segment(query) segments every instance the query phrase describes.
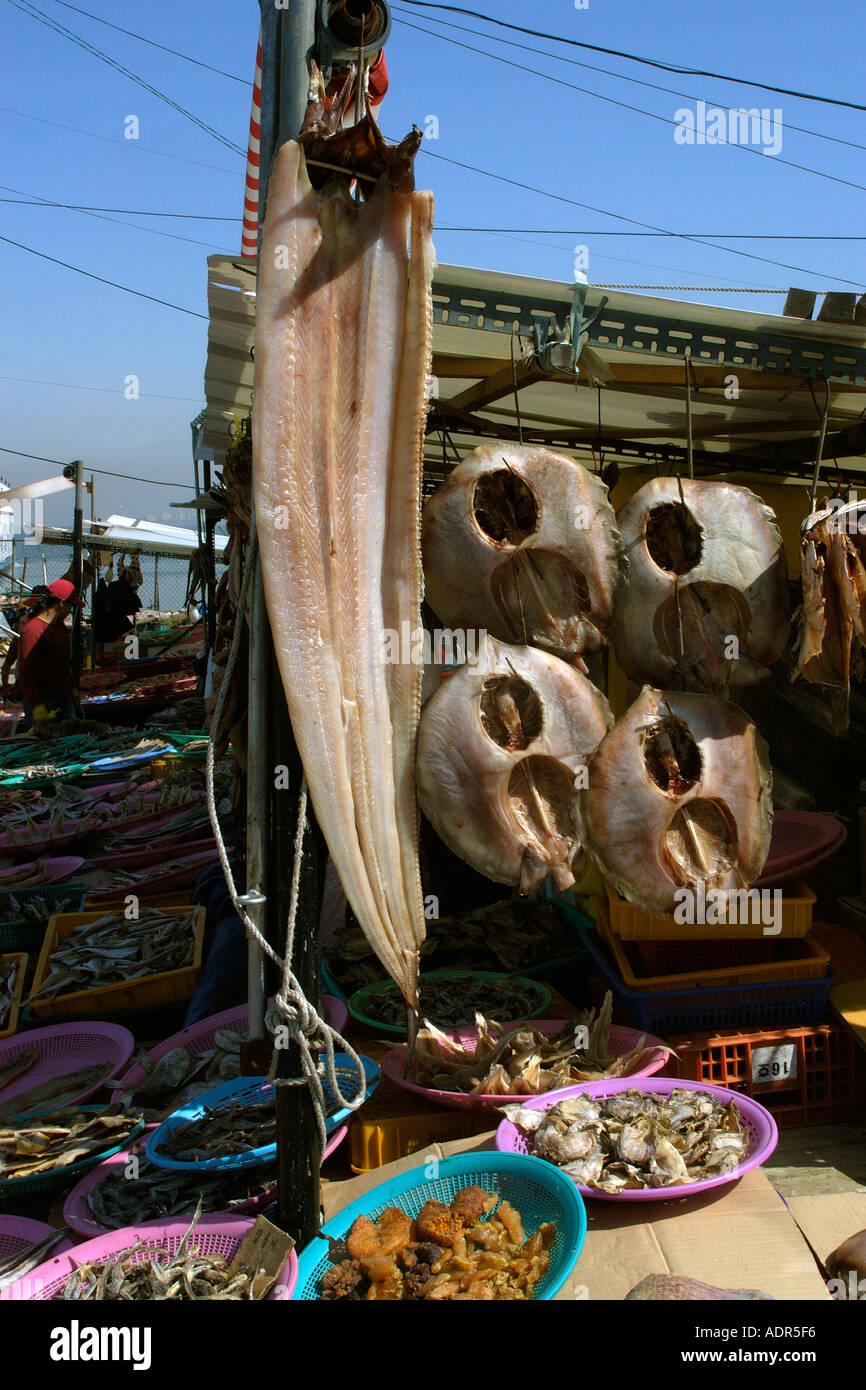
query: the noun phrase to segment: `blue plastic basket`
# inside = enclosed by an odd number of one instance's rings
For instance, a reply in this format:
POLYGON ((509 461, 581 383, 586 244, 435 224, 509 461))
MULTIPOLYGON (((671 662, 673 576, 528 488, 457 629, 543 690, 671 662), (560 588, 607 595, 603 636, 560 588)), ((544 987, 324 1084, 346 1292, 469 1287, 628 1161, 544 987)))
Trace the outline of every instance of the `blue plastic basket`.
POLYGON ((580 934, 599 972, 631 1024, 643 1031, 664 1037, 676 1033, 713 1030, 723 1027, 796 1025, 818 1020, 823 1016, 835 978, 834 971, 817 980, 787 981, 637 992, 625 986, 610 956, 594 932, 581 929, 580 934))
POLYGON ((414 1168, 366 1192, 325 1224, 300 1255, 295 1300, 319 1300, 323 1276, 332 1265, 330 1241, 343 1241, 357 1217, 365 1215, 374 1221, 385 1209, 396 1206, 414 1218, 426 1202, 435 1199, 447 1204, 461 1187, 474 1184, 509 1201, 520 1214, 527 1238, 543 1223, 553 1221, 556 1225, 556 1238, 550 1252, 550 1269, 535 1289, 535 1300, 552 1300, 574 1268, 586 1237, 587 1221, 584 1204, 573 1182, 556 1167, 532 1156, 477 1151, 437 1161, 435 1177, 427 1176, 432 1160, 427 1156, 414 1168))
MULTIPOLYGON (((227 1109, 238 1101, 267 1108, 274 1102, 274 1085, 257 1077, 240 1077, 196 1097, 174 1112, 157 1128, 148 1135, 145 1148, 147 1158, 158 1167, 187 1171, 213 1172, 242 1169, 273 1161, 277 1153, 277 1143, 262 1145, 245 1153, 226 1155, 198 1161, 180 1161, 160 1152, 159 1147, 170 1134, 202 1118, 206 1111, 227 1109)), ((349 1094, 353 1086, 357 1087, 357 1069, 347 1053, 336 1052, 335 1057, 336 1070, 342 1094, 349 1094)), ((380 1075, 378 1066, 371 1058, 360 1056, 366 1080, 368 1098, 377 1087, 380 1075)), ((326 1134, 330 1135, 355 1112, 341 1107, 326 1120, 326 1134)), ((333 1099, 327 1076, 321 1079, 326 1099, 333 1099)))

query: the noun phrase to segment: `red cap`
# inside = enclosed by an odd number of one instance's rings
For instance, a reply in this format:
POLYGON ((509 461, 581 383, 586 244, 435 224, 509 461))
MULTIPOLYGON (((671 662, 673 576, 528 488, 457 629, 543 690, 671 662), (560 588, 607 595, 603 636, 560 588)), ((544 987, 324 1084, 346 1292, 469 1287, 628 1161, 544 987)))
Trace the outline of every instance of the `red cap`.
POLYGON ((70 581, 63 579, 59 579, 48 585, 48 592, 64 603, 69 602, 74 606, 83 608, 84 604, 81 600, 74 597, 75 593, 74 585, 70 581))

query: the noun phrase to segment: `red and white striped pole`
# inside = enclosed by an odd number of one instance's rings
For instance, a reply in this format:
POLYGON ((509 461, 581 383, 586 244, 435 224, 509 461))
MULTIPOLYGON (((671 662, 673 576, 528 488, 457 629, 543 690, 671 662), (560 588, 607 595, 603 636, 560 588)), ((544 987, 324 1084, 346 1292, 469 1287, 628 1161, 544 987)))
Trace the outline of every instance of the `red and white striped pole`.
POLYGON ((260 170, 261 96, 262 58, 261 28, 258 41, 251 111, 244 202, 241 254, 242 258, 255 260, 257 256, 258 237, 260 170))

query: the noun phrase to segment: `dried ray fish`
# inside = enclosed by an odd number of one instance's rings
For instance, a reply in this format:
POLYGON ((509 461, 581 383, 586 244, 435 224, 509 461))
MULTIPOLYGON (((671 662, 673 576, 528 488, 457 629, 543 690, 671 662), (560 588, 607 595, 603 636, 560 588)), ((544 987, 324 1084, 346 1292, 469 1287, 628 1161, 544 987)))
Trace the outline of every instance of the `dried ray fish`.
POLYGON ((141 1051, 136 1060, 146 1073, 144 1080, 122 1086, 125 1102, 144 1103, 148 1108, 145 1114, 149 1120, 159 1111, 172 1111, 219 1084, 237 1078, 240 1074, 240 1046, 247 1036, 247 1030, 237 1031, 227 1028, 215 1030, 212 1046, 194 1054, 183 1045, 173 1049, 155 1063, 146 1051, 141 1051))
POLYGON ((140 1122, 142 1116, 134 1112, 117 1112, 108 1109, 97 1112, 74 1110, 58 1111, 45 1115, 0 1121, 0 1182, 31 1177, 69 1166, 85 1158, 93 1156, 122 1143, 140 1122))
POLYGON ((643 1035, 634 1046, 618 1056, 611 1053, 608 1040, 613 995, 608 991, 597 1019, 592 1010, 585 1020, 576 1019, 568 1022, 558 1034, 544 1034, 527 1022, 511 1030, 478 1014, 476 1018, 477 1039, 462 1046, 427 1022, 418 1032, 412 1075, 416 1083, 432 1089, 493 1096, 539 1094, 587 1081, 632 1075, 657 1047, 646 1047, 643 1035))
POLYGON ((652 1094, 630 1089, 608 1097, 575 1096, 545 1110, 534 1110, 518 1105, 505 1107, 505 1115, 529 1138, 530 1152, 560 1166, 577 1184, 608 1193, 683 1186, 737 1172, 740 1162, 748 1156, 750 1141, 734 1100, 726 1104, 707 1092, 674 1088, 667 1094, 652 1094))
POLYGON ((179 969, 189 964, 193 959, 196 924, 195 913, 171 915, 154 908, 141 908, 138 919, 131 921, 114 912, 93 922, 80 924, 65 938, 57 938, 52 952, 50 973, 29 999, 52 998, 62 994, 140 978, 179 969))

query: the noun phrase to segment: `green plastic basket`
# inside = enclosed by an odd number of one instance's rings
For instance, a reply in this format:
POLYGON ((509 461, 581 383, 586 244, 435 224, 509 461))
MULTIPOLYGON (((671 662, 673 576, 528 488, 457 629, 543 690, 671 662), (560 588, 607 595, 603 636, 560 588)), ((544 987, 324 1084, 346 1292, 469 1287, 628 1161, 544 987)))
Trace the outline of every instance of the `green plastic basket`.
MULTIPOLYGON (((538 1003, 529 1010, 525 1009, 506 1018, 500 1008, 490 1011, 498 1022, 516 1021, 520 1019, 543 1017, 552 1004, 552 992, 543 984, 524 976, 482 971, 442 970, 420 976, 422 992, 425 980, 460 979, 470 978, 474 980, 496 982, 511 981, 521 986, 538 1003)), ((356 991, 348 1001, 347 1006, 350 1014, 356 1021, 385 1034, 403 1038, 407 1036, 406 1026, 383 1023, 369 1011, 371 1003, 383 994, 393 993, 399 997, 399 992, 395 983, 389 979, 372 983, 356 991)), ((473 1023, 472 1017, 462 1022, 473 1023)), ((423 998, 420 1011, 423 1017, 423 998)))

